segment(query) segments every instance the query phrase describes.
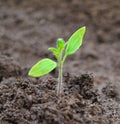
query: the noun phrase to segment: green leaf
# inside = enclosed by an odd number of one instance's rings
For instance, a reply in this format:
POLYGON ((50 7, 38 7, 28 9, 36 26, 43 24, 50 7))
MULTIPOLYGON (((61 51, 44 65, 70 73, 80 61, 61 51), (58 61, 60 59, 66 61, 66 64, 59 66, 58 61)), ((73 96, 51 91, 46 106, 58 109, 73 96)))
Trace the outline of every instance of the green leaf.
POLYGON ((57 66, 57 63, 50 59, 46 58, 36 63, 30 70, 28 74, 30 76, 35 77, 39 77, 49 73, 50 72, 57 66))
POLYGON ((53 47, 49 48, 49 49, 52 53, 53 51, 54 56, 56 54, 58 54, 58 49, 57 49, 53 47))
POLYGON ((57 41, 57 46, 60 51, 64 50, 65 45, 65 41, 61 38, 60 37, 57 41))
POLYGON ((73 34, 69 39, 67 43, 66 52, 65 51, 66 56, 72 54, 76 52, 82 44, 83 37, 85 33, 86 29, 86 27, 83 27, 79 29, 74 33, 73 34))
POLYGON ((59 50, 53 47, 49 48, 49 49, 53 54, 53 56, 54 54, 57 60, 59 55, 59 50))

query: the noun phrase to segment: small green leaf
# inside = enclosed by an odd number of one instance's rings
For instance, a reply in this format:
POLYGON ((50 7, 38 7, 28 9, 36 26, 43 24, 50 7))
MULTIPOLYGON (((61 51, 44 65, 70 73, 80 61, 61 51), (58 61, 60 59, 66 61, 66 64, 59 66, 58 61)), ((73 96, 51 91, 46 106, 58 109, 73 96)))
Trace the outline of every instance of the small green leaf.
POLYGON ((86 27, 83 27, 79 29, 74 33, 73 34, 69 39, 67 43, 66 52, 65 51, 66 56, 72 54, 76 52, 82 44, 83 37, 85 33, 86 29, 86 27))
POLYGON ((52 52, 54 53, 52 54, 58 54, 58 49, 57 49, 53 47, 52 47, 48 49, 52 52))
POLYGON ((49 49, 53 54, 53 56, 54 54, 57 60, 59 55, 59 50, 53 47, 49 48, 49 49))
POLYGON ((60 51, 64 50, 65 45, 65 41, 61 38, 60 37, 57 41, 57 46, 60 51))
POLYGON ((36 63, 30 70, 28 74, 30 76, 35 77, 39 77, 49 73, 50 72, 57 66, 57 63, 50 59, 46 58, 36 63))

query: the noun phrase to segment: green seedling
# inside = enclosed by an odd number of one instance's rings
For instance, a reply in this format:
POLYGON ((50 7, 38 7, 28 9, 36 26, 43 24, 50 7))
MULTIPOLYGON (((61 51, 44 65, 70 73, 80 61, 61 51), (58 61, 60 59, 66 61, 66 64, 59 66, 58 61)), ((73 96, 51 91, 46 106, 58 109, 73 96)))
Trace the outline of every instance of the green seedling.
POLYGON ((73 34, 68 40, 65 44, 65 41, 61 38, 60 37, 57 41, 57 48, 52 47, 48 49, 54 54, 54 55, 57 61, 57 62, 54 61, 48 58, 43 59, 35 64, 29 71, 28 75, 34 77, 39 77, 49 73, 50 72, 57 67, 59 72, 58 78, 57 89, 57 96, 61 96, 62 88, 62 77, 63 77, 62 73, 63 69, 63 65, 67 57, 68 56, 75 53, 79 48, 82 44, 82 42, 86 29, 87 28, 83 27, 79 29, 75 32, 73 34))

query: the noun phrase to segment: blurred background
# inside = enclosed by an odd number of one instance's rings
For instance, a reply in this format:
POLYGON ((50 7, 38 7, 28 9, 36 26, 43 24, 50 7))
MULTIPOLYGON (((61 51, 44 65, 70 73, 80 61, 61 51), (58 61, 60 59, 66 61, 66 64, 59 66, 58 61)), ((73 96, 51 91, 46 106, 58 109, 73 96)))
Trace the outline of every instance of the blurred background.
POLYGON ((39 60, 43 58, 48 57, 54 59, 54 56, 48 51, 48 47, 55 47, 57 38, 61 37, 67 40, 71 35, 74 31, 83 26, 87 26, 87 31, 84 39, 82 47, 78 50, 76 54, 70 56, 67 60, 64 67, 64 72, 68 72, 74 75, 78 75, 82 73, 92 73, 94 77, 96 83, 99 84, 111 81, 115 83, 120 81, 120 0, 75 0, 0 0, 0 54, 13 57, 20 64, 22 68, 28 68, 30 67, 39 60))

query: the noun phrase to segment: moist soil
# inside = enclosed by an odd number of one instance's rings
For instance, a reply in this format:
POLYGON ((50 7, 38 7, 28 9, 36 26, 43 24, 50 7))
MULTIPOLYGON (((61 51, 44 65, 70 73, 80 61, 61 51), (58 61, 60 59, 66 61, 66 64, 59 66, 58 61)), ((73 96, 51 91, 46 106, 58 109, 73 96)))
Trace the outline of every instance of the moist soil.
POLYGON ((120 7, 120 0, 99 0, 95 1, 85 0, 33 0, 0 0, 0 124, 120 124, 120 19, 119 15, 120 7), (50 74, 40 78, 33 78, 28 76, 28 72, 31 66, 35 64, 39 60, 43 58, 50 58, 55 60, 54 56, 48 51, 48 47, 54 47, 57 38, 61 37, 67 40, 72 33, 78 28, 85 25, 88 28, 81 48, 75 54, 68 57, 64 66, 63 81, 63 90, 61 97, 57 97, 56 94, 57 77, 58 73, 57 69, 53 70, 50 74))

